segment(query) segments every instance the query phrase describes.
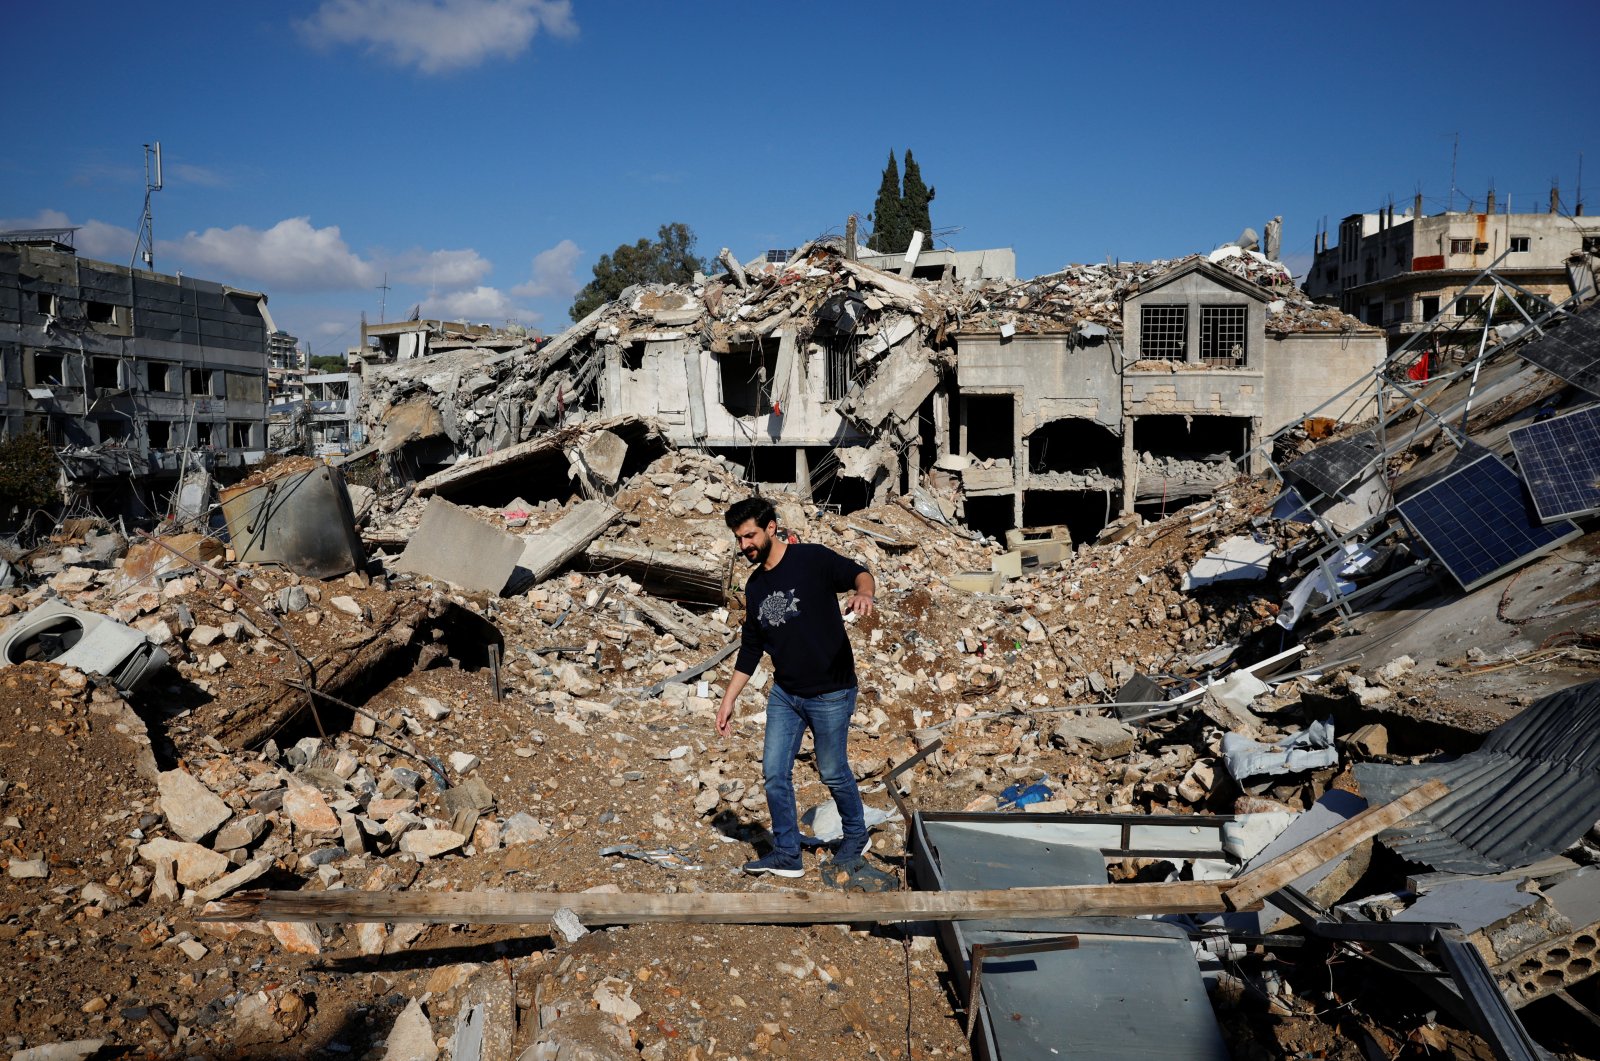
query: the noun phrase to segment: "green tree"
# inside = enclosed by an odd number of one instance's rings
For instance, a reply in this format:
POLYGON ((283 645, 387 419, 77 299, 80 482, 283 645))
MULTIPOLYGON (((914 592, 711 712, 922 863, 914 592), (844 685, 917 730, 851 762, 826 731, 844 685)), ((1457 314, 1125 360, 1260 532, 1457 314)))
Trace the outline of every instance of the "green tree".
POLYGON ((28 509, 46 507, 60 500, 57 485, 60 466, 53 447, 43 434, 36 432, 24 432, 0 444, 0 512, 15 508, 28 509))
POLYGON ((309 367, 311 371, 319 373, 339 373, 348 371, 348 359, 343 355, 317 355, 309 357, 309 367))
POLYGON ((883 174, 872 214, 873 230, 868 242, 869 248, 881 254, 901 252, 905 250, 910 238, 910 229, 906 228, 898 164, 891 148, 883 174))
POLYGON ((936 191, 924 184, 919 167, 908 147, 905 155, 902 202, 901 207, 905 230, 903 250, 908 247, 913 233, 918 230, 924 234, 924 248, 931 246, 932 228, 929 204, 934 198, 936 191))
POLYGON ((687 283, 706 268, 705 262, 693 253, 697 238, 692 229, 680 221, 660 226, 656 240, 640 239, 636 243, 619 245, 612 253, 602 255, 593 267, 593 279, 579 291, 569 313, 572 321, 578 321, 602 305, 617 298, 628 286, 644 283, 687 283))

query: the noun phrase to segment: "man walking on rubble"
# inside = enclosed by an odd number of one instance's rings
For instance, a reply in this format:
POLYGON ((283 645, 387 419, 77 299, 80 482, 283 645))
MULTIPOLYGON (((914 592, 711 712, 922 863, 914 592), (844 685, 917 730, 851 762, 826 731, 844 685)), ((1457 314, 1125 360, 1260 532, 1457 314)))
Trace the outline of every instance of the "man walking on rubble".
POLYGON ((751 497, 731 505, 724 518, 746 559, 757 566, 746 583, 746 615, 740 652, 715 720, 719 734, 728 735, 736 701, 765 652, 771 655, 775 677, 767 708, 763 757, 764 788, 772 821, 773 847, 767 855, 743 865, 745 872, 795 878, 804 875, 792 773, 805 730, 812 732, 819 775, 836 800, 844 835, 833 857, 834 865, 847 866, 860 861, 868 842, 861 797, 847 757, 848 731, 858 692, 853 656, 836 595, 851 591, 845 609, 861 617, 874 612, 875 581, 868 569, 821 545, 790 543, 778 534, 775 508, 765 498, 751 497))

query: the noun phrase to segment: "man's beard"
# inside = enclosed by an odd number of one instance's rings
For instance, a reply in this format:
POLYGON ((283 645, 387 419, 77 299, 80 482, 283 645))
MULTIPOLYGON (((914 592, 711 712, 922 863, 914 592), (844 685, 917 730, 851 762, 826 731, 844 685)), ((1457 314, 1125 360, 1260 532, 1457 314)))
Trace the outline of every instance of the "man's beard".
POLYGON ((764 545, 750 547, 744 550, 744 554, 747 560, 753 565, 763 564, 770 554, 771 546, 770 538, 764 545))

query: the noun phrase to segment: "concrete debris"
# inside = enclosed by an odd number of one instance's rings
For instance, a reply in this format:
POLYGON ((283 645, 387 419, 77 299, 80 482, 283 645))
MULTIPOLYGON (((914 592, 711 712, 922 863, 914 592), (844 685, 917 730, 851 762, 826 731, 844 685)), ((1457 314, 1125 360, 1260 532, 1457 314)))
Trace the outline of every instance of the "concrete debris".
POLYGON ((439 497, 430 498, 422 514, 420 525, 395 563, 397 569, 449 582, 471 592, 499 594, 511 580, 525 547, 517 535, 479 520, 464 510, 439 497))
MULTIPOLYGON (((1470 753, 1479 736, 1529 707, 1540 684, 1574 685, 1600 662, 1592 599, 1600 577, 1594 543, 1575 538, 1526 577, 1443 598, 1410 581, 1411 536, 1331 543, 1316 520, 1272 518, 1281 487, 1170 410, 1170 445, 1117 437, 1112 461, 1080 466, 1081 439, 1041 436, 1020 450, 949 445, 986 424, 981 402, 963 420, 946 401, 963 368, 955 334, 993 323, 999 353, 1055 329, 1083 356, 1119 338, 1125 300, 1157 288, 1173 267, 1084 266, 1022 284, 902 278, 811 246, 685 286, 636 288, 557 338, 430 334, 431 355, 371 365, 362 414, 375 448, 339 466, 371 491, 366 519, 320 507, 351 566, 339 571, 260 555, 248 520, 285 511, 258 502, 229 542, 201 533, 141 539, 101 522, 0 543, 14 585, 0 587, 5 659, 0 688, 14 739, 0 742, 0 835, 9 905, 0 936, 15 953, 0 1028, 14 1051, 40 1038, 100 1037, 121 1053, 225 1055, 236 1042, 278 1053, 435 1058, 446 1035, 459 1055, 550 1058, 784 1056, 806 1061, 874 1052, 875 1024, 850 1015, 859 998, 914 993, 917 1012, 952 1012, 940 978, 951 973, 923 936, 715 924, 584 925, 565 897, 546 940, 380 919, 358 924, 230 920, 258 889, 443 901, 470 893, 642 894, 711 905, 775 894, 739 867, 765 844, 760 702, 747 697, 725 737, 711 725, 741 638, 747 570, 721 518, 759 480, 787 538, 825 544, 872 567, 878 586, 875 612, 847 624, 861 684, 849 741, 881 864, 900 868, 924 810, 1002 818, 988 874, 1033 822, 1062 866, 1131 889, 1234 878, 1360 812, 1362 771, 1470 753), (853 360, 822 422, 803 398, 846 351, 853 360), (1089 497, 1022 507, 1021 485, 1043 475, 1089 497), (660 392, 649 413, 618 413, 626 387, 660 392), (83 658, 98 624, 126 651, 83 658), (922 454, 924 417, 945 444, 922 454), (830 442, 775 449, 815 429, 830 442), (707 407, 729 393, 740 413, 707 407), (1153 842, 1174 821, 1182 840, 1153 842)), ((1592 831, 1539 866, 1413 882, 1359 845, 1294 882, 1326 918, 1369 873, 1392 917, 1468 924, 1508 999, 1542 998, 1585 980, 1600 912, 1592 831)), ((1357 989, 1362 959, 1306 962, 1275 933, 1306 931, 1282 893, 1258 913, 1205 916, 1199 957, 1228 1035, 1249 1039, 1252 1018, 1226 976, 1270 983, 1276 1054, 1324 1049, 1329 1018, 1357 989)), ((1266 294, 1269 328, 1352 328, 1336 314, 1302 305, 1275 264, 1235 246, 1208 263, 1266 294)), ((794 778, 815 841, 837 840, 837 817, 809 759, 794 778)), ((918 1056, 958 1056, 969 1047, 956 1021, 916 1021, 918 1056)), ((245 485, 282 502, 294 483, 329 484, 316 461, 245 485)), ((1147 364, 1125 374, 1186 395, 1204 370, 1147 364)), ((1444 471, 1445 459, 1421 447, 1384 458, 1397 476, 1444 471)), ((1581 802, 1588 752, 1578 735, 1563 800, 1581 802)), ((1522 385, 1495 378, 1485 405, 1504 416, 1522 385)), ((1360 1018, 1399 1042, 1407 1032, 1381 1013, 1360 1018)), ((884 874, 828 887, 899 886, 884 874)))

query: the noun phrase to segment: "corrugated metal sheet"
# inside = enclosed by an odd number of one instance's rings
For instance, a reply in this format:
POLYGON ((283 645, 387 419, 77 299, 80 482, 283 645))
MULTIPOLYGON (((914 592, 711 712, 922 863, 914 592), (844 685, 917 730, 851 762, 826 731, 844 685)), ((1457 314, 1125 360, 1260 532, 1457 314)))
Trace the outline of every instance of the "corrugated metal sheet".
POLYGON ((1365 796, 1372 802, 1388 801, 1424 779, 1438 777, 1451 787, 1449 795, 1408 819, 1404 826, 1381 834, 1379 840, 1406 859, 1446 871, 1485 874, 1525 865, 1565 850, 1600 818, 1600 680, 1547 696, 1492 732, 1479 750, 1452 761, 1409 766, 1358 763, 1354 772, 1365 796))

